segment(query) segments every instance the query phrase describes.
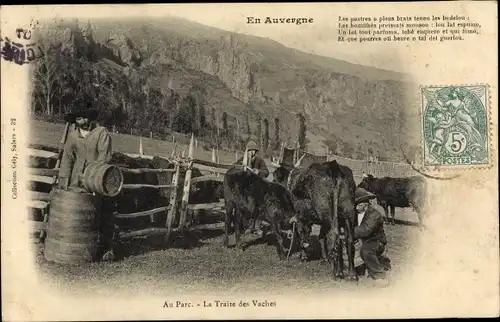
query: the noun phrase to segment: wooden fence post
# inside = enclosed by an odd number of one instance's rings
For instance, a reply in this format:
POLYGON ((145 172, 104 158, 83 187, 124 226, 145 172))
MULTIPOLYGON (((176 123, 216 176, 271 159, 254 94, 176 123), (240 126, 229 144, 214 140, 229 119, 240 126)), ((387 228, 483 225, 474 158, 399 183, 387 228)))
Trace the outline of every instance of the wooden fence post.
POLYGON ((174 144, 171 154, 171 157, 174 158, 175 157, 176 147, 178 145, 174 144))
POLYGON ((140 137, 139 140, 139 153, 140 155, 144 155, 143 150, 142 137, 140 137))
POLYGON ((284 155, 284 151, 285 143, 283 142, 281 142, 280 148, 280 152, 278 162, 278 164, 281 164, 283 161, 284 155))
MULTIPOLYGON (((213 163, 217 162, 215 153, 215 149, 213 147, 212 149, 212 156, 211 158, 212 162, 215 162, 213 163)), ((220 176, 218 175, 220 174, 213 172, 211 174, 216 176, 220 176)))
POLYGON ((243 167, 248 166, 248 149, 245 149, 244 155, 243 158, 242 165, 245 166, 243 167))
POLYGON ((165 237, 165 242, 167 245, 170 241, 170 238, 172 230, 172 226, 177 214, 177 199, 178 185, 180 173, 180 162, 176 160, 175 165, 176 170, 172 178, 172 185, 175 185, 175 187, 171 193, 170 198, 170 208, 168 212, 166 223, 166 227, 167 231, 165 237))
POLYGON ((186 222, 187 213, 188 207, 189 197, 191 182, 191 177, 193 164, 194 142, 194 135, 192 135, 189 148, 188 161, 188 165, 184 181, 184 186, 180 212, 179 229, 180 232, 183 233, 186 222))

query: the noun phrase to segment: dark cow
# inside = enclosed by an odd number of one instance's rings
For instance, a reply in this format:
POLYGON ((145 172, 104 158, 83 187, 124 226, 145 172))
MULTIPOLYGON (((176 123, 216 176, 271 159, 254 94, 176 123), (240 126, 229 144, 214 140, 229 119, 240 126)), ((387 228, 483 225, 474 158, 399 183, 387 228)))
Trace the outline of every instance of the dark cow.
POLYGON ((321 224, 320 239, 322 243, 322 254, 327 256, 330 263, 332 264, 335 278, 343 278, 343 263, 340 236, 340 229, 343 228, 346 236, 347 250, 349 266, 347 279, 358 280, 354 267, 354 225, 356 224, 354 195, 356 187, 351 170, 347 167, 340 165, 335 161, 320 163, 314 163, 302 171, 291 189, 296 209, 299 214, 299 227, 298 232, 303 244, 303 248, 307 248, 310 234, 310 228, 313 223, 321 224), (302 202, 302 209, 299 208, 298 202, 302 202))
POLYGON ((224 179, 224 196, 226 208, 224 245, 228 247, 228 240, 230 228, 232 223, 234 227, 236 243, 237 247, 241 248, 243 246, 240 240, 240 234, 244 227, 244 222, 254 222, 258 219, 265 221, 271 224, 276 240, 277 253, 281 261, 285 256, 285 250, 282 233, 284 229, 289 229, 291 219, 294 215, 294 210, 290 194, 284 186, 279 184, 270 182, 248 171, 243 170, 237 167, 232 167, 226 173, 224 179))
POLYGON ((423 221, 426 209, 427 183, 424 177, 414 176, 403 178, 393 178, 389 177, 377 178, 370 174, 367 175, 364 175, 363 179, 358 186, 367 190, 375 194, 379 203, 384 208, 387 219, 389 217, 388 208, 390 208, 391 216, 391 223, 395 225, 395 207, 413 207, 417 213, 421 227, 423 227, 423 221))
MULTIPOLYGON (((294 207, 296 212, 299 226, 298 226, 301 231, 303 246, 301 250, 301 260, 308 260, 308 255, 306 250, 310 244, 309 234, 310 235, 313 224, 321 225, 321 229, 318 237, 321 245, 321 256, 322 260, 327 260, 326 249, 326 235, 328 227, 322 225, 323 219, 315 211, 310 199, 297 198, 293 193, 292 198, 294 203, 294 207)), ((308 157, 303 155, 301 159, 297 162, 293 168, 286 165, 282 164, 273 172, 273 178, 275 182, 285 185, 290 191, 294 189, 297 181, 301 174, 306 171, 307 167, 302 166, 304 162, 312 165, 311 160, 304 160, 308 157)), ((351 169, 350 168, 339 164, 338 166, 348 179, 350 186, 355 185, 351 169)))

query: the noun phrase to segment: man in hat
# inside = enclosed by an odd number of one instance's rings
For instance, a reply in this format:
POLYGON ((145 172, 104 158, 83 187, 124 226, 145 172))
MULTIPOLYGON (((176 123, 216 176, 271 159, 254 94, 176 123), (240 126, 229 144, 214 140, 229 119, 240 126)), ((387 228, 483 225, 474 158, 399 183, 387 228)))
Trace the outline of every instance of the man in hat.
POLYGON ((376 198, 376 196, 364 189, 357 187, 355 193, 355 199, 358 224, 354 230, 354 239, 361 239, 362 243, 360 254, 364 264, 361 268, 362 270, 367 269, 370 277, 375 280, 381 280, 386 278, 386 271, 390 270, 390 260, 386 257, 382 255, 385 250, 387 242, 384 230, 383 208, 369 201, 376 198))
POLYGON ((83 191, 80 182, 79 177, 84 172, 86 165, 91 162, 99 162, 106 163, 110 161, 112 156, 112 148, 110 135, 106 128, 101 126, 96 126, 97 114, 97 110, 88 105, 76 105, 66 116, 67 122, 76 124, 75 131, 71 131, 68 135, 64 149, 59 172, 59 186, 63 189, 68 189, 76 191, 83 191))
MULTIPOLYGON (((255 174, 259 175, 260 177, 265 178, 269 175, 269 171, 263 158, 256 154, 259 150, 257 145, 254 141, 250 141, 247 143, 246 150, 248 151, 248 155, 247 155, 249 162, 247 169, 255 174)), ((243 164, 243 157, 242 157, 234 164, 243 164)))
MULTIPOLYGON (((112 147, 110 134, 105 127, 97 126, 96 122, 98 111, 89 104, 79 104, 74 106, 66 116, 67 122, 76 124, 75 129, 68 134, 63 153, 59 173, 59 188, 79 192, 84 192, 85 190, 80 183, 80 177, 89 163, 96 162, 108 163, 111 159, 112 155, 112 147)), ((102 232, 105 237, 104 247, 108 250, 104 253, 103 260, 114 260, 115 256, 113 250, 113 240, 114 224, 111 216, 102 221, 103 224, 101 228, 102 232)))

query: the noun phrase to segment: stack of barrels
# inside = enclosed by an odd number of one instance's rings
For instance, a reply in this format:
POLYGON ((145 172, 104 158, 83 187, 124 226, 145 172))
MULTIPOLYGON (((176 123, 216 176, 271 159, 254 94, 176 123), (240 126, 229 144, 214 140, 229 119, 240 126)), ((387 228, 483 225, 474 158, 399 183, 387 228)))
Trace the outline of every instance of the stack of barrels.
POLYGON ((99 163, 91 163, 86 168, 80 179, 82 187, 86 190, 77 191, 72 189, 64 190, 54 188, 51 193, 52 200, 50 206, 44 254, 47 261, 65 264, 74 264, 97 261, 101 253, 103 239, 100 232, 102 215, 101 210, 102 196, 112 197, 117 195, 121 190, 123 185, 123 174, 117 166, 99 163))

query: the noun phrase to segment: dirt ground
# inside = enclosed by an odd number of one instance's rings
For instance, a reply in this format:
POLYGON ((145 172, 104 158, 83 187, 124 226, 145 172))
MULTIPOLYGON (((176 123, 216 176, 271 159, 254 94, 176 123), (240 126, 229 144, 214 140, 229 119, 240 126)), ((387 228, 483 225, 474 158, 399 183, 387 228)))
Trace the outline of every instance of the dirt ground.
MULTIPOLYGON (((179 295, 203 293, 204 291, 230 293, 243 291, 248 292, 278 292, 287 286, 308 291, 329 288, 354 289, 362 287, 373 288, 373 281, 362 277, 358 283, 333 280, 330 266, 315 259, 308 262, 300 262, 298 253, 292 254, 288 261, 279 261, 276 252, 272 237, 261 239, 243 251, 232 248, 228 249, 222 246, 223 232, 219 231, 196 231, 182 238, 177 238, 169 248, 154 246, 155 240, 137 240, 123 245, 125 250, 124 259, 112 263, 100 262, 77 266, 67 266, 46 262, 42 256, 43 245, 36 245, 36 262, 41 277, 48 283, 63 290, 77 293, 96 292, 107 294, 118 292, 132 293, 138 287, 147 289, 150 294, 162 294, 166 292, 174 292, 179 295)), ((418 239, 419 229, 410 222, 400 222, 393 226, 389 224, 385 226, 388 242, 386 254, 391 260, 393 267, 391 277, 404 273, 405 265, 411 257, 418 239)), ((396 218, 405 218, 415 222, 415 215, 412 211, 397 209, 396 218)))

